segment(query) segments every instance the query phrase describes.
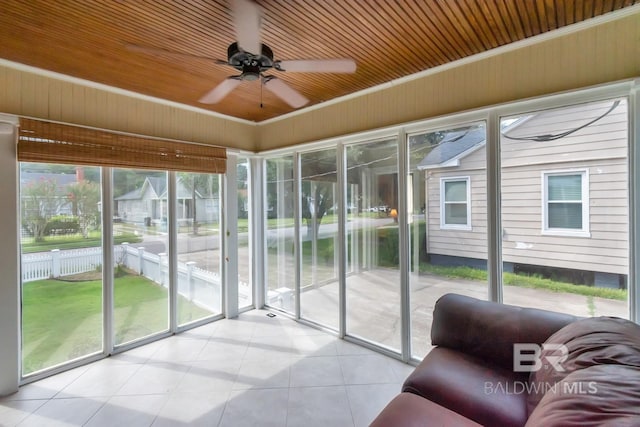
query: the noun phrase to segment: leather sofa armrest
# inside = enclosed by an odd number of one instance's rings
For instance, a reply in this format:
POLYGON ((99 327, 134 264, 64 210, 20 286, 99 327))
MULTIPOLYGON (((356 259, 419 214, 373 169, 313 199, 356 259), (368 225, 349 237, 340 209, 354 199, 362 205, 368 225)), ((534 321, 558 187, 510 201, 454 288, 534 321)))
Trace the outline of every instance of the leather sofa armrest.
POLYGON ((441 406, 427 399, 411 393, 401 393, 394 398, 383 410, 371 424, 369 427, 414 427, 437 426, 460 427, 481 427, 481 425, 451 410, 441 406))
POLYGON ((513 368, 513 343, 532 343, 541 344, 556 331, 579 318, 571 315, 533 308, 526 308, 486 301, 458 294, 446 294, 437 301, 434 309, 431 336, 432 345, 445 347, 463 352, 491 362, 510 370, 513 368))

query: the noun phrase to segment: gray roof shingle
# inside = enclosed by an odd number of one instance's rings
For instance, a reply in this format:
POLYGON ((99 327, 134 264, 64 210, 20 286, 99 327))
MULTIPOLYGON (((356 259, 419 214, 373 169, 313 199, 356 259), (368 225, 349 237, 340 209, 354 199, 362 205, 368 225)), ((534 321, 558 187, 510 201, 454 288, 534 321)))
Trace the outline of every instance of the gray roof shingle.
POLYGON ((470 129, 472 130, 455 131, 447 133, 441 142, 431 150, 417 166, 418 169, 424 169, 442 166, 449 161, 458 157, 470 150, 483 144, 486 139, 486 133, 484 128, 470 129))

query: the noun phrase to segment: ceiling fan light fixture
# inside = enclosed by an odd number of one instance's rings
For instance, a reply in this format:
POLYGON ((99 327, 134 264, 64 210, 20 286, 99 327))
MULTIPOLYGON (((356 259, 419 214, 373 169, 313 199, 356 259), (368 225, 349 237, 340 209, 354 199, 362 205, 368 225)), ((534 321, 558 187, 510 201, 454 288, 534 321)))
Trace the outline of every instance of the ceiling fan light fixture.
POLYGON ((242 75, 242 79, 246 81, 255 81, 259 79, 260 77, 260 73, 259 69, 255 70, 253 69, 249 69, 251 70, 245 70, 242 75))

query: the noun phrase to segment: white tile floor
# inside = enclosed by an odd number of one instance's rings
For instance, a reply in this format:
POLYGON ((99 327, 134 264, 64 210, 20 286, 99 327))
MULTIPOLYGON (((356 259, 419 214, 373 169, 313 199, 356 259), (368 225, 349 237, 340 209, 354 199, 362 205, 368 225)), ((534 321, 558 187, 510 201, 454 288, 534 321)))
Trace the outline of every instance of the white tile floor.
POLYGON ((21 387, 17 393, 0 399, 0 426, 127 426, 293 426, 314 427, 367 426, 384 406, 399 392, 402 381, 412 371, 413 367, 296 322, 283 316, 267 317, 265 310, 256 310, 239 315, 238 319, 222 320, 146 346, 21 387))

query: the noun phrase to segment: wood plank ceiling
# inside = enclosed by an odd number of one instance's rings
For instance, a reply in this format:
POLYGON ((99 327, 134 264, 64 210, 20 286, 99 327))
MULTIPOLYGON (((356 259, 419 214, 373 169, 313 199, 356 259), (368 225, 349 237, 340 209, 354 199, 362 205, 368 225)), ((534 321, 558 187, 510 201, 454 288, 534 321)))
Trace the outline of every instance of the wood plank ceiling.
MULTIPOLYGON (((227 47, 234 41, 235 36, 227 0, 0 0, 0 57, 9 60, 116 87, 201 108, 252 121, 260 121, 288 113, 293 109, 267 91, 262 91, 258 81, 245 81, 220 103, 208 106, 197 102, 201 97, 228 76, 238 74, 231 66, 217 64, 213 59, 226 60, 227 47), (176 52, 164 54, 132 51, 131 44, 176 52)), ((262 42, 270 46, 277 60, 350 57, 356 60, 358 68, 355 74, 297 73, 272 72, 311 100, 308 106, 323 102, 478 53, 633 5, 639 0, 283 0, 258 0, 263 11, 262 42)))

